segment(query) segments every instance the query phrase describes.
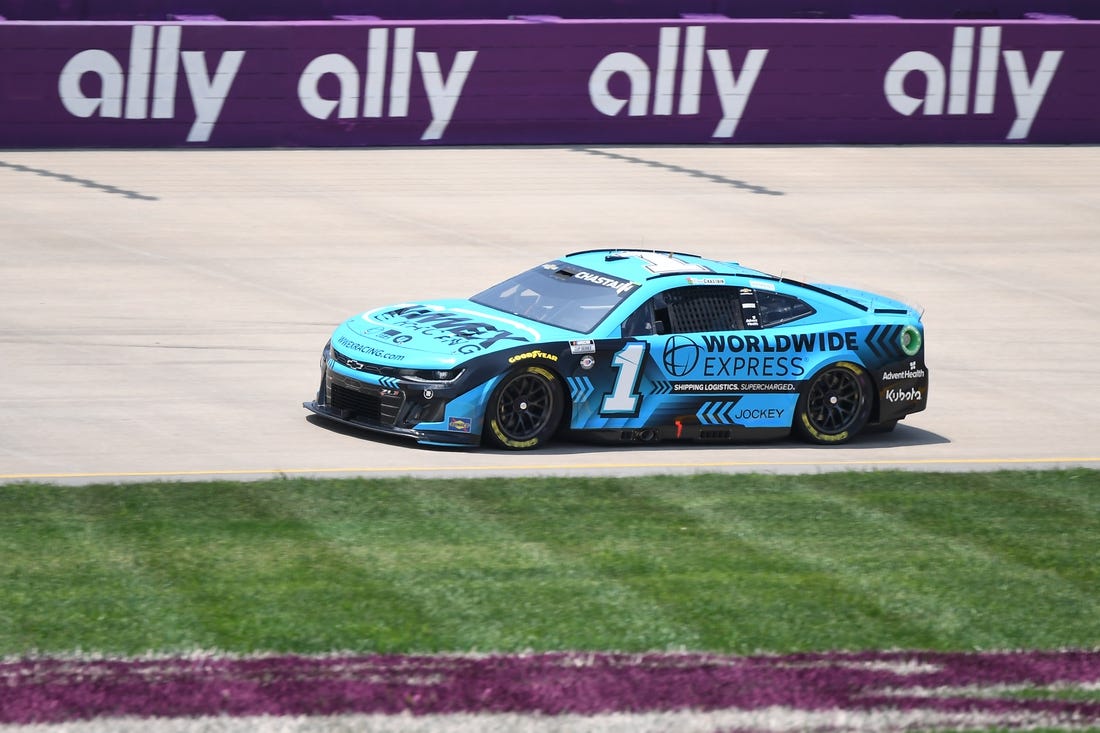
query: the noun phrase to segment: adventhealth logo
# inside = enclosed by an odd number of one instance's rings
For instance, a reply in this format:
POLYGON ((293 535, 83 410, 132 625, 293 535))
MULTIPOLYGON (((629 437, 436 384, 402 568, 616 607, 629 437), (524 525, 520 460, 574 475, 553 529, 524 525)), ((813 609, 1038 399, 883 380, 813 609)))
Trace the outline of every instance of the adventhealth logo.
POLYGON ((910 116, 922 107, 925 116, 943 115, 946 100, 948 115, 993 114, 996 97, 997 75, 1002 57, 1016 109, 1016 119, 1005 139, 1014 140, 1026 138, 1063 55, 1063 50, 1044 50, 1033 74, 1029 74, 1023 54, 1020 50, 1001 50, 1001 26, 981 27, 976 69, 974 74, 975 48, 975 29, 970 27, 954 28, 953 45, 948 74, 939 58, 925 51, 910 51, 896 59, 886 73, 884 84, 885 96, 891 107, 900 114, 910 116), (906 78, 912 73, 924 74, 925 89, 923 96, 913 97, 904 90, 906 78), (975 83, 971 94, 972 75, 975 83))
POLYGON ((711 136, 717 138, 732 138, 768 53, 767 49, 752 49, 748 51, 741 69, 734 73, 728 49, 704 49, 706 26, 687 26, 681 64, 680 27, 664 27, 660 29, 658 60, 655 74, 642 58, 633 53, 622 51, 612 53, 602 58, 590 75, 588 86, 590 100, 597 111, 608 116, 617 116, 625 106, 628 116, 673 115, 673 101, 677 101, 676 115, 698 115, 700 110, 700 91, 705 66, 703 60, 704 52, 714 80, 722 110, 722 117, 711 136), (626 75, 629 83, 629 95, 625 99, 614 96, 610 89, 610 78, 619 73, 626 75), (679 70, 679 97, 675 94, 679 70))

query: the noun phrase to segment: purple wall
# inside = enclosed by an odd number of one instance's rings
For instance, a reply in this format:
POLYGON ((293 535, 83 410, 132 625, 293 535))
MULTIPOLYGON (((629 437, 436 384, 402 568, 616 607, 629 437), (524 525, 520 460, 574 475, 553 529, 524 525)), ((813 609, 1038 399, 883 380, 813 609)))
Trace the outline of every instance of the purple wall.
POLYGON ((684 20, 226 23, 80 23, 0 22, 0 147, 159 147, 378 146, 440 144, 787 143, 1100 143, 1100 21, 753 21, 699 18, 684 20))
POLYGON ((0 15, 17 20, 171 20, 173 14, 216 14, 228 20, 328 20, 338 14, 367 14, 391 20, 506 19, 513 15, 552 14, 567 18, 680 18, 682 14, 714 13, 736 18, 847 18, 854 14, 890 14, 910 19, 1025 19, 1029 12, 1069 14, 1081 19, 1100 19, 1100 4, 1093 0, 0 0, 0 15))

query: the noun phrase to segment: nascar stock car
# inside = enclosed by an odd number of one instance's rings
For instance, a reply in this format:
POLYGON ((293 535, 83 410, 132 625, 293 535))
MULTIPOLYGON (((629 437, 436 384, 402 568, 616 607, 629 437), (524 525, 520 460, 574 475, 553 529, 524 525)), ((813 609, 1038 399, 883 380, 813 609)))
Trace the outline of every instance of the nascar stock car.
POLYGON ((305 408, 325 418, 434 445, 487 445, 508 449, 535 449, 561 434, 619 442, 720 441, 784 437, 792 432, 815 444, 842 444, 866 429, 890 430, 900 418, 926 408, 929 380, 920 312, 901 302, 859 290, 797 282, 726 262, 680 253, 605 249, 577 252, 528 270, 466 299, 425 300, 376 308, 339 324, 322 353, 320 388, 305 408))

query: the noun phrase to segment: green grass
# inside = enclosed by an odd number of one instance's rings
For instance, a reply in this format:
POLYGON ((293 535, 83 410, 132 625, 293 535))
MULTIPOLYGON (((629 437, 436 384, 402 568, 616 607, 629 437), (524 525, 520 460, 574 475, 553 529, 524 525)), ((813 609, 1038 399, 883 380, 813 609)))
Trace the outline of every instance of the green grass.
POLYGON ((703 650, 730 652, 911 648, 946 650, 1087 647, 1100 645, 1100 471, 1064 471, 937 474, 885 472, 793 476, 717 475, 622 478, 435 480, 292 480, 66 487, 23 484, 0 486, 0 655, 92 651, 133 654, 154 650, 433 652, 547 650, 703 650))

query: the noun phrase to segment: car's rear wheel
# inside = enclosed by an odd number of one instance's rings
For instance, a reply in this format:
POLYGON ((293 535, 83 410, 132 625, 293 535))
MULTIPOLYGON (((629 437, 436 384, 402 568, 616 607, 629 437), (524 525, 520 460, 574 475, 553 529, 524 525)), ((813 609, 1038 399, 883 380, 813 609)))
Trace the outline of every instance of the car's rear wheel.
POLYGON ((846 362, 838 362, 827 367, 814 376, 798 402, 794 425, 796 432, 807 441, 822 444, 836 444, 846 442, 859 433, 866 424, 872 407, 872 384, 867 372, 857 364, 846 362))
POLYGON ((486 437, 489 442, 501 448, 516 450, 531 449, 544 445, 557 430, 563 410, 564 398, 560 379, 551 371, 541 366, 533 365, 509 373, 494 390, 489 399, 486 414, 486 437))

